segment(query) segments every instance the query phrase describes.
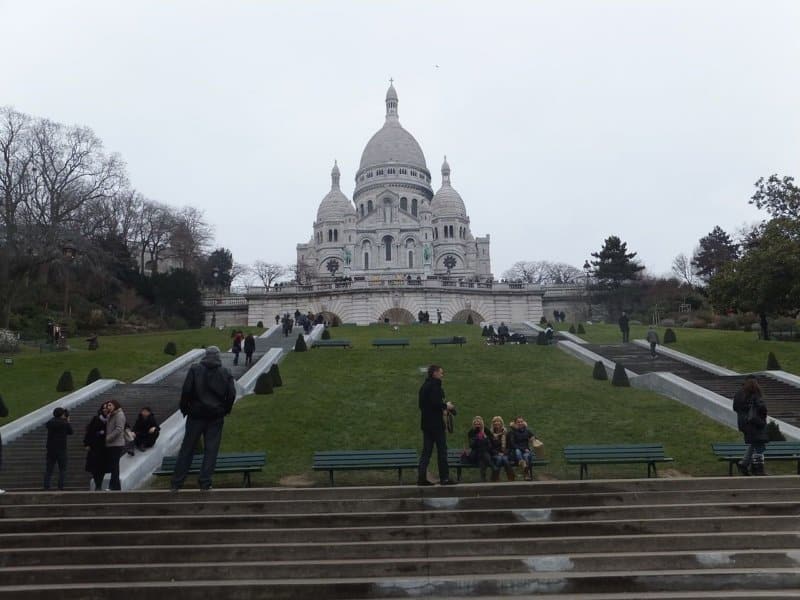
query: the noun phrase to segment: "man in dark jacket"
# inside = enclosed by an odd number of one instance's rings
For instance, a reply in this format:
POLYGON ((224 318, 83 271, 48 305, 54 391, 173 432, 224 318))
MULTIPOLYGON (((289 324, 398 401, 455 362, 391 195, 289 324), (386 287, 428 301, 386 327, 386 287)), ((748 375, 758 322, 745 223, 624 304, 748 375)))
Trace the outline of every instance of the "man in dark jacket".
POLYGON ((449 475, 444 417, 445 411, 454 412, 453 404, 445 401, 445 394, 442 386, 443 368, 437 365, 429 365, 427 378, 419 390, 419 407, 421 414, 421 429, 423 433, 423 449, 420 459, 418 470, 418 485, 425 486, 433 484, 427 479, 427 470, 435 443, 436 446, 440 481, 442 485, 449 485, 455 483, 449 480, 449 475))
POLYGON ((245 337, 244 342, 245 364, 247 366, 251 366, 253 361, 253 355, 255 351, 256 346, 256 342, 254 337, 251 332, 245 337))
POLYGON ((192 462, 193 452, 201 435, 203 436, 204 452, 203 460, 198 478, 200 489, 209 491, 212 486, 212 479, 221 440, 224 418, 231 410, 236 397, 235 381, 229 371, 221 365, 219 347, 211 346, 206 349, 205 356, 200 363, 191 367, 184 381, 180 403, 180 411, 187 416, 184 436, 177 460, 171 484, 172 491, 178 491, 182 486, 192 462))
POLYGON ((49 490, 52 473, 57 463, 59 468, 58 489, 63 491, 67 464, 67 436, 72 435, 73 431, 69 422, 69 413, 60 407, 53 409, 53 418, 46 423, 47 432, 46 455, 46 468, 43 486, 45 490, 49 490))
POLYGON ((629 334, 630 330, 629 319, 625 312, 622 312, 622 314, 618 321, 619 327, 622 334, 623 339, 623 343, 629 343, 629 334))

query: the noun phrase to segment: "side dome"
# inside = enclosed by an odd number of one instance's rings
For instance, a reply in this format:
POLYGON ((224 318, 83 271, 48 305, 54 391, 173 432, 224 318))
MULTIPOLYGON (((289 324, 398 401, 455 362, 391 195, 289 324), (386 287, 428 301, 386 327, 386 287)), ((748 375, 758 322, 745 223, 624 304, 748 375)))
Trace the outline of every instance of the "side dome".
POLYGON ((452 217, 467 218, 465 205, 459 193, 451 186, 450 179, 450 167, 445 157, 442 167, 442 186, 436 193, 431 202, 431 208, 434 218, 441 217, 452 217))
POLYGON ((355 215, 355 208, 351 202, 339 188, 340 172, 336 161, 331 173, 332 183, 331 189, 321 202, 317 212, 317 222, 336 220, 340 220, 347 217, 355 215))
POLYGON ((427 170, 425 158, 420 146, 414 137, 400 125, 398 114, 398 100, 395 88, 390 84, 386 97, 386 120, 382 128, 373 135, 366 145, 361 156, 359 171, 367 167, 391 163, 398 163, 421 168, 427 170))

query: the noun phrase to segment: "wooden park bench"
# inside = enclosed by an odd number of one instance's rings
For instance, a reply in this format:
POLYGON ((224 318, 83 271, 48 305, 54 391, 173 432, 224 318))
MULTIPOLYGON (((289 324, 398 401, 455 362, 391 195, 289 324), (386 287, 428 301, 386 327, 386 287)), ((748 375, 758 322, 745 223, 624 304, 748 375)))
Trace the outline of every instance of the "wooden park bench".
POLYGON ((410 345, 410 340, 407 338, 390 338, 386 339, 374 339, 371 344, 375 347, 392 346, 399 346, 404 347, 410 345))
POLYGON ((430 339, 430 344, 434 345, 435 347, 439 345, 456 345, 463 346, 467 341, 465 337, 457 336, 451 336, 453 337, 433 338, 430 339))
POLYGON ((330 339, 326 340, 317 340, 313 342, 313 348, 322 347, 341 347, 346 349, 351 347, 351 344, 350 340, 340 339, 330 339))
POLYGON ((665 456, 663 445, 659 443, 642 444, 589 445, 573 445, 564 447, 564 455, 568 464, 580 464, 580 479, 588 478, 588 464, 626 464, 643 463, 648 465, 648 477, 656 476, 656 462, 672 462, 672 458, 665 456))
MULTIPOLYGON (((462 476, 462 469, 475 469, 479 468, 479 464, 470 462, 462 462, 461 456, 464 451, 461 449, 448 449, 448 467, 455 470, 457 481, 461 482, 462 476)), ((541 466, 545 466, 549 464, 548 460, 541 458, 534 458, 532 463, 533 467, 541 466)), ((432 459, 435 460, 435 454, 432 459)))
MULTIPOLYGON (((766 462, 775 461, 797 461, 797 472, 800 476, 800 442, 788 441, 771 441, 766 444, 764 454, 766 462)), ((734 475, 734 467, 743 456, 747 448, 748 444, 737 442, 720 442, 716 443, 712 443, 712 450, 715 456, 721 461, 727 461, 729 464, 729 476, 734 475)))
POLYGON ((340 451, 318 451, 313 454, 313 471, 329 471, 330 485, 334 487, 334 471, 360 470, 377 470, 398 469, 398 482, 402 483, 402 469, 417 469, 419 462, 417 451, 413 449, 393 449, 391 450, 362 450, 340 451))
MULTIPOLYGON (((232 473, 243 473, 243 487, 251 487, 251 480, 250 473, 255 472, 262 472, 266 462, 266 452, 255 452, 253 453, 230 453, 218 455, 214 472, 215 474, 232 473)), ((165 456, 159 469, 152 474, 158 476, 173 476, 177 459, 177 456, 165 456)), ((192 456, 192 462, 188 473, 193 474, 199 473, 204 455, 199 454, 192 456)))

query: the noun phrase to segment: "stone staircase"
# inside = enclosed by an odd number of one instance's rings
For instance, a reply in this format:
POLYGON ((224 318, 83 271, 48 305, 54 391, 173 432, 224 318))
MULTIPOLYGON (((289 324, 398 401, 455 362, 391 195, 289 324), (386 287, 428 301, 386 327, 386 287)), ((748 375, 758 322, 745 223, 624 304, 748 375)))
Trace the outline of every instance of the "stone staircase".
POLYGON ((797 598, 800 588, 800 480, 795 477, 761 477, 509 483, 420 488, 413 486, 291 489, 218 490, 213 492, 15 493, 0 495, 0 599, 202 598, 347 599, 415 597, 458 598, 495 598, 506 597, 627 599, 672 598, 797 598))

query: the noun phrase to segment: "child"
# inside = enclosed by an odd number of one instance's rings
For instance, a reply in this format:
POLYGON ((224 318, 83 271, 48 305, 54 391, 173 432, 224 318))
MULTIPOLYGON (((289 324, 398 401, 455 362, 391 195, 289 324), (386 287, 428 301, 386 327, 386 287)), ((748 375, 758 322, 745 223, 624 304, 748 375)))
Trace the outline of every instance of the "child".
POLYGON ((656 359, 656 348, 659 343, 659 337, 653 326, 651 325, 648 330, 646 335, 646 339, 650 345, 651 358, 656 359))
POLYGON ((494 416, 491 422, 491 430, 489 434, 490 442, 490 450, 493 466, 492 480, 495 481, 499 480, 499 473, 501 468, 505 469, 509 482, 515 479, 514 471, 509 461, 507 441, 507 432, 502 417, 494 416))
POLYGON ((524 461, 525 466, 523 474, 526 480, 533 480, 532 463, 534 456, 531 446, 531 440, 536 436, 527 428, 527 424, 522 416, 517 416, 511 425, 511 429, 508 433, 508 442, 509 452, 514 463, 517 464, 524 461))
POLYGON ((73 433, 69 420, 69 412, 60 407, 53 409, 53 418, 46 423, 47 432, 46 455, 46 469, 44 477, 44 489, 49 490, 52 473, 57 462, 59 468, 58 489, 63 491, 67 464, 67 436, 73 433))
POLYGON ((489 437, 486 433, 482 417, 476 416, 472 422, 472 428, 468 433, 468 439, 470 450, 470 455, 475 461, 479 465, 481 481, 485 482, 487 468, 493 465, 490 454, 490 442, 489 437))

